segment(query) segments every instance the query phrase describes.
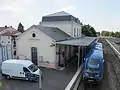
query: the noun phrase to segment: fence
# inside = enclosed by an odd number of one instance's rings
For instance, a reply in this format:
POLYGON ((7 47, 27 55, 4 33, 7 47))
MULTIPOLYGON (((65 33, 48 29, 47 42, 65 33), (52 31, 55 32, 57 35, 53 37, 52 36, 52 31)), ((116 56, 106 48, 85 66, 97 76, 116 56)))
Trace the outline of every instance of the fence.
POLYGON ((12 46, 11 45, 7 45, 5 46, 1 46, 0 49, 0 73, 1 71, 1 65, 3 61, 7 60, 12 58, 12 46))
POLYGON ((81 81, 82 73, 83 68, 83 64, 82 64, 75 74, 72 79, 69 83, 65 89, 66 90, 77 90, 79 85, 80 85, 81 81))

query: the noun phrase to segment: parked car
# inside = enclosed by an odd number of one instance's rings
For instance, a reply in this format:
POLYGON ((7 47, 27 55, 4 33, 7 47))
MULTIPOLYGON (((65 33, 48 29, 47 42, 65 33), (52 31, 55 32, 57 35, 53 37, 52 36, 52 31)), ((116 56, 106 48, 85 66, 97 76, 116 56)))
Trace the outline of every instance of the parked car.
POLYGON ((7 79, 13 78, 16 79, 22 79, 32 81, 38 81, 39 79, 39 72, 42 79, 43 75, 40 69, 30 61, 28 60, 20 60, 10 59, 12 60, 7 60, 3 62, 2 63, 2 68, 1 66, 2 72, 2 76, 3 76, 7 79))

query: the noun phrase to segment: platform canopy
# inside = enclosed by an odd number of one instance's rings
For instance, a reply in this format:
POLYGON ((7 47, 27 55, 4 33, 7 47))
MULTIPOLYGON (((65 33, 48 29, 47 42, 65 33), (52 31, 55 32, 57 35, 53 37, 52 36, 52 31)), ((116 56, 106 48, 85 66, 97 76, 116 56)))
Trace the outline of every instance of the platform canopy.
POLYGON ((98 38, 96 37, 87 37, 83 36, 85 37, 81 37, 68 40, 56 42, 56 44, 68 45, 79 46, 87 46, 91 44, 96 40, 98 40, 98 38))

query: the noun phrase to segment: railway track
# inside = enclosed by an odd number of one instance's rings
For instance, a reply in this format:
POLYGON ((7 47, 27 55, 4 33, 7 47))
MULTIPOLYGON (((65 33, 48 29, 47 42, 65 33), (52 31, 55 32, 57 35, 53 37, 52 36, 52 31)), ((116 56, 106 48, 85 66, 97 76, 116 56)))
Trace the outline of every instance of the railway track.
POLYGON ((104 57, 105 61, 104 66, 104 77, 101 83, 100 84, 96 84, 86 83, 82 82, 79 87, 78 90, 120 90, 119 88, 120 84, 119 86, 120 80, 118 76, 118 71, 117 73, 116 69, 120 68, 120 62, 117 56, 114 52, 110 46, 105 40, 106 39, 102 39, 102 40, 99 41, 102 42, 104 51, 104 57))
MULTIPOLYGON (((120 60, 117 53, 115 53, 115 51, 113 50, 114 49, 109 46, 111 48, 112 51, 111 51, 111 53, 113 55, 113 60, 111 62, 112 63, 113 71, 114 71, 115 77, 116 78, 116 82, 118 83, 116 84, 116 90, 120 90, 120 60), (113 60, 115 60, 113 61, 113 60)), ((114 45, 112 45, 116 49, 114 45)), ((119 53, 118 50, 117 51, 119 53)), ((111 43, 111 42, 110 42, 111 43)))

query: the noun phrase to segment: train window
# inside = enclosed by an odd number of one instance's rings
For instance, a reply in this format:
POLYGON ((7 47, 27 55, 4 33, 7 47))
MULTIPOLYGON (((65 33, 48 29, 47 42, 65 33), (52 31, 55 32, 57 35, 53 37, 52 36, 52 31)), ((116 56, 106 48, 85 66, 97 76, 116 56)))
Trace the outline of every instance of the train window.
POLYGON ((93 65, 99 65, 100 63, 100 61, 98 60, 92 59, 88 59, 88 64, 93 65))

